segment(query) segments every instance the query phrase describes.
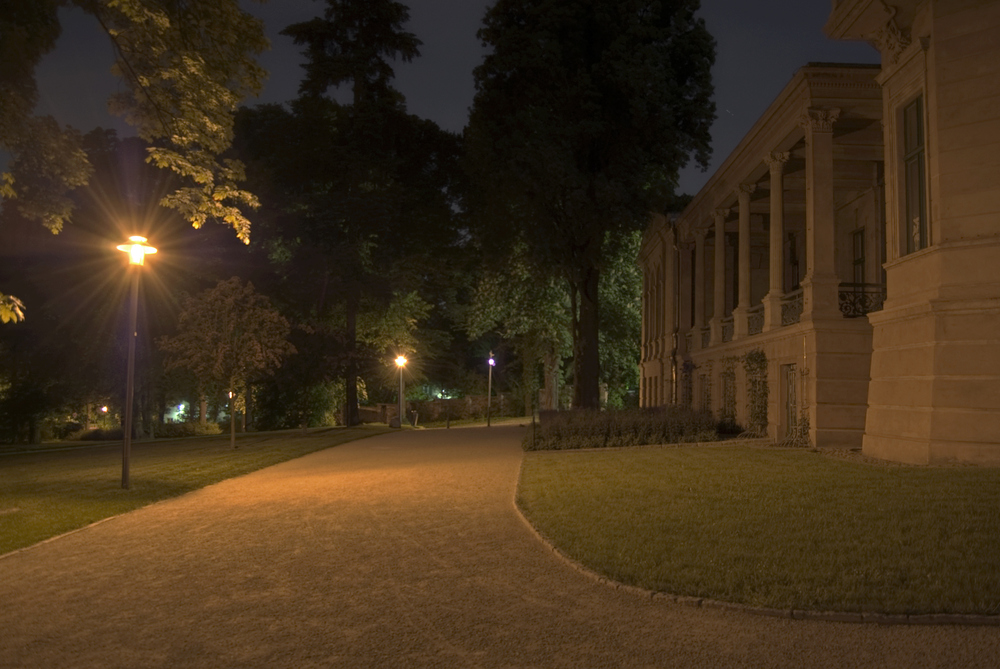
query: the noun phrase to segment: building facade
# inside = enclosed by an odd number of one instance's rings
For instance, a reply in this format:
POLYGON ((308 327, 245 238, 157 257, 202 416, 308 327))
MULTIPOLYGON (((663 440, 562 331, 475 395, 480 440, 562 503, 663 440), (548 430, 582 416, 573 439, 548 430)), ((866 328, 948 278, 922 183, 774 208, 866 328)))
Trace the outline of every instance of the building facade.
POLYGON ((647 407, 679 402, 712 410, 720 417, 774 438, 804 440, 818 446, 858 446, 874 457, 914 463, 963 462, 1000 463, 1000 2, 836 0, 825 30, 834 39, 866 39, 882 51, 882 67, 812 64, 802 68, 690 204, 676 219, 655 218, 646 232, 640 257, 644 278, 640 404, 647 407), (767 361, 763 372, 754 365, 761 352, 767 361))

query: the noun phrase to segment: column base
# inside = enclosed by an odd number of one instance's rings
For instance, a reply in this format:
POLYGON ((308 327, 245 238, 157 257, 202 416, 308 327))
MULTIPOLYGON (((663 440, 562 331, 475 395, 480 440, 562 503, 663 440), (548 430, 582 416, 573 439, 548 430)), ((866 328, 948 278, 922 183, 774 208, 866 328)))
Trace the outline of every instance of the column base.
POLYGON ((767 293, 764 299, 764 317, 763 332, 768 332, 782 327, 782 303, 783 293, 767 293))
POLYGON ((733 311, 733 341, 748 337, 749 331, 748 322, 749 308, 744 306, 738 306, 733 311))
POLYGON ((839 320, 843 318, 839 305, 839 291, 840 279, 835 275, 815 275, 805 277, 802 282, 803 292, 803 307, 802 320, 839 320))

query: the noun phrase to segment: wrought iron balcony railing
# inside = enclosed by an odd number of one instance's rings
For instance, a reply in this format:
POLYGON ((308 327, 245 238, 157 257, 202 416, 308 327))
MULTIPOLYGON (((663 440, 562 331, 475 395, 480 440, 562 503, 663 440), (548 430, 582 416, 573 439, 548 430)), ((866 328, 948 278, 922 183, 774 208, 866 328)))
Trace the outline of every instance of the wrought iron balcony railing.
POLYGON ((846 318, 857 318, 882 309, 886 298, 886 286, 882 284, 860 283, 850 283, 844 282, 839 285, 839 306, 841 311, 846 318))
POLYGON ((764 318, 764 304, 759 304, 750 309, 747 316, 748 322, 748 335, 760 334, 763 330, 764 318))
POLYGON ((803 291, 800 287, 798 290, 785 294, 782 299, 782 325, 791 325, 799 322, 803 311, 803 291))

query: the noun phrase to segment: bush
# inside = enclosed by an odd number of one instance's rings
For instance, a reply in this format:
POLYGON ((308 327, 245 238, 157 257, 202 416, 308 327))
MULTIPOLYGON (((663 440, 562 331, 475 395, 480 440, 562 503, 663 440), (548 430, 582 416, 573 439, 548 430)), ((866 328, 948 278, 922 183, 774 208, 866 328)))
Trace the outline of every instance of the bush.
POLYGON ((695 411, 685 406, 669 406, 665 408, 606 411, 578 410, 559 412, 543 412, 540 425, 533 433, 529 432, 524 439, 523 446, 525 450, 552 450, 636 446, 640 445, 708 441, 716 439, 715 422, 710 412, 695 411))
POLYGON ((222 433, 219 424, 212 422, 202 424, 199 422, 185 422, 183 423, 167 423, 156 426, 155 433, 157 438, 179 438, 208 435, 217 435, 222 433))
POLYGON ((92 441, 114 441, 123 439, 123 428, 117 428, 84 430, 68 435, 67 439, 71 440, 92 441))

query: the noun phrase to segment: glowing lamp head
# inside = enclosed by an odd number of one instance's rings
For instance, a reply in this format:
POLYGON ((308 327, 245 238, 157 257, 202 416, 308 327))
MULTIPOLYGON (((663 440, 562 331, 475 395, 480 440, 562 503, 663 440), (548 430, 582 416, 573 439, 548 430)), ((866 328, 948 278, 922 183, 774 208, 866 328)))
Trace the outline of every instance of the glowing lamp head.
POLYGON ((490 359, 489 357, 488 363, 491 367, 495 366, 495 359, 491 357, 490 359))
POLYGON ((395 360, 396 365, 401 368, 405 366, 407 364, 407 360, 404 356, 400 355, 395 360))
POLYGON ((140 236, 130 236, 129 243, 117 246, 117 249, 128 254, 130 264, 135 265, 144 265, 144 259, 145 255, 157 253, 157 249, 145 244, 147 238, 140 236))

